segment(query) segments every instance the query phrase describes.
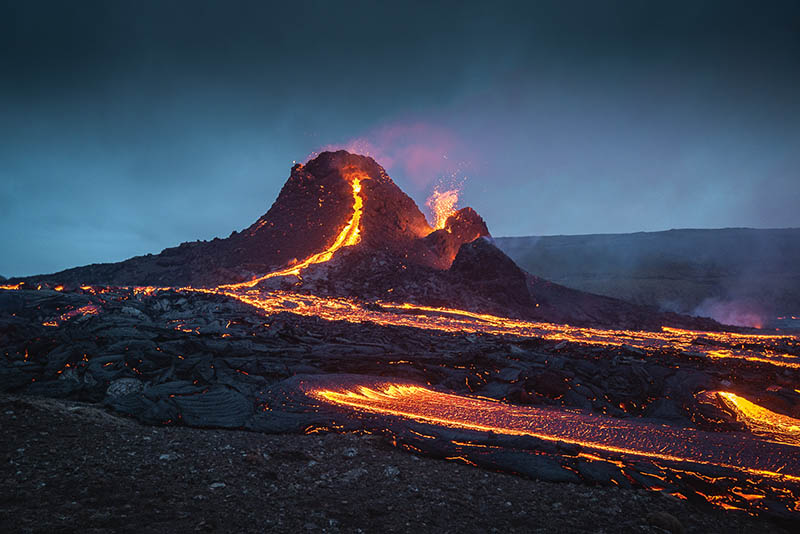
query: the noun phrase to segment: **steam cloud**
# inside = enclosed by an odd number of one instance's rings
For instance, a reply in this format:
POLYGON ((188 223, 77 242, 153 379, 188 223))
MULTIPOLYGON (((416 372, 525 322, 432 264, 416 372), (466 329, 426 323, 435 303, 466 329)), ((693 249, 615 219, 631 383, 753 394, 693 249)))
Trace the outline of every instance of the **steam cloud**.
POLYGON ((728 301, 715 298, 707 298, 696 307, 692 315, 711 318, 723 324, 746 327, 750 327, 761 328, 765 323, 766 319, 763 314, 759 311, 755 305, 742 301, 728 301))

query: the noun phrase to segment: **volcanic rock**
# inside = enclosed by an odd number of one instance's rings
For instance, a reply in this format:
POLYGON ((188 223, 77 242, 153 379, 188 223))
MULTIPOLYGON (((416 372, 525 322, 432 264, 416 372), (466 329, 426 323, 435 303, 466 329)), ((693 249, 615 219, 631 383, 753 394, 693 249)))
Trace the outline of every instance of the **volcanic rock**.
POLYGON ((143 384, 140 380, 133 378, 121 378, 111 382, 106 391, 106 395, 109 397, 116 397, 140 392, 143 388, 143 384))
POLYGON ((486 455, 486 465, 494 469, 509 471, 528 477, 554 482, 575 482, 579 480, 576 474, 563 468, 556 460, 540 455, 534 455, 512 450, 503 450, 486 455))
POLYGON ((647 521, 651 524, 663 529, 673 534, 682 534, 685 532, 685 528, 677 518, 665 511, 655 511, 657 512, 652 512, 647 515, 647 521))
POLYGON ((444 228, 431 233, 423 240, 422 247, 417 248, 418 261, 443 269, 449 268, 462 244, 471 242, 480 237, 490 236, 489 232, 484 220, 471 207, 466 207, 455 212, 446 219, 444 228))
MULTIPOLYGON (((523 307, 530 306, 531 300, 526 281, 526 275, 511 259, 486 239, 479 238, 460 247, 449 271, 452 275, 465 281, 471 285, 476 292, 492 298, 497 301, 504 302, 513 307, 523 307)), ((455 220, 455 225, 461 224, 455 220)))

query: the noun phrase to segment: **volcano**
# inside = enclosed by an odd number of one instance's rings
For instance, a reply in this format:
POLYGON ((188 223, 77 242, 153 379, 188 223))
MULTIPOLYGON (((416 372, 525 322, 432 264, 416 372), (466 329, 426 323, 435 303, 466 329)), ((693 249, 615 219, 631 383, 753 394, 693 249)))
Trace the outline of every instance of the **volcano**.
POLYGON ((369 157, 339 151, 324 152, 306 164, 294 164, 288 179, 270 209, 245 230, 232 232, 228 238, 194 242, 163 250, 160 254, 136 257, 119 263, 93 265, 68 270, 39 278, 43 280, 57 279, 63 282, 127 285, 191 285, 210 286, 246 280, 296 264, 320 252, 354 245, 362 252, 386 254, 407 259, 409 263, 443 269, 450 266, 460 245, 489 234, 486 224, 474 210, 467 208, 453 212, 447 219, 444 229, 434 231, 415 202, 396 185, 381 166, 369 157), (336 243, 337 238, 355 221, 350 243, 336 243), (358 220, 354 221, 355 202, 358 202, 358 220))
POLYGON ((443 218, 442 228, 433 229, 416 203, 395 184, 384 169, 372 158, 343 151, 324 152, 306 163, 293 165, 288 179, 270 209, 245 230, 232 232, 228 238, 193 242, 116 263, 91 265, 9 282, 61 284, 74 287, 86 285, 123 286, 278 289, 318 295, 356 297, 368 300, 401 300, 426 305, 455 307, 521 318, 582 325, 657 329, 663 325, 712 330, 720 327, 714 321, 683 316, 567 288, 525 272, 493 244, 486 222, 470 207, 454 210, 443 218))
POLYGON ((0 287, 0 392, 90 401, 148 424, 249 430, 276 434, 340 431, 385 435, 391 444, 412 452, 555 482, 644 488, 691 500, 796 520, 800 475, 796 452, 800 437, 800 341, 797 336, 730 329, 712 321, 673 314, 567 288, 525 272, 496 246, 484 221, 472 208, 437 210, 434 226, 373 159, 341 151, 324 153, 303 165, 296 165, 270 210, 247 228, 224 239, 192 243, 114 264, 91 265, 48 275, 5 281, 0 287))

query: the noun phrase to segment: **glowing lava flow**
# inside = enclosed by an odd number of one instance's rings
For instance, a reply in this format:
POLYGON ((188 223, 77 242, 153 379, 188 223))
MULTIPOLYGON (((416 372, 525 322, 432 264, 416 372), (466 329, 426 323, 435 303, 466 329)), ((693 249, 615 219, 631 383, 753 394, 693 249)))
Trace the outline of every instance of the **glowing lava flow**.
MULTIPOLYGON (((800 356, 780 351, 797 344, 797 336, 766 334, 742 334, 726 332, 702 332, 664 327, 659 331, 614 330, 521 320, 451 308, 426 306, 409 303, 377 302, 377 306, 366 307, 354 299, 326 297, 282 291, 265 291, 247 287, 267 278, 301 270, 304 266, 325 261, 336 251, 332 248, 313 256, 299 265, 240 284, 223 285, 213 288, 132 287, 133 292, 138 295, 152 295, 159 291, 178 291, 222 295, 250 305, 268 315, 286 312, 302 316, 317 317, 328 321, 367 322, 385 326, 399 326, 452 333, 481 333, 491 335, 506 335, 598 346, 628 346, 642 350, 642 357, 653 351, 666 350, 681 351, 687 357, 699 357, 714 360, 723 358, 800 370, 800 356), (700 338, 707 340, 701 343, 695 343, 700 338)), ((357 224, 361 212, 357 209, 346 229, 336 241, 347 247, 358 240, 357 224)), ((84 286, 80 290, 93 294, 107 293, 112 288, 84 286)), ((354 191, 360 190, 360 184, 355 183, 354 191)), ((356 208, 363 205, 357 201, 356 208)))
POLYGON ((16 284, 12 284, 0 285, 0 289, 5 290, 17 290, 21 288, 22 284, 23 283, 18 283, 16 284))
POLYGON ((217 289, 231 289, 252 288, 262 281, 270 278, 291 275, 299 276, 302 270, 312 265, 329 261, 339 249, 357 244, 360 239, 360 223, 363 211, 363 200, 361 196, 361 180, 369 177, 365 173, 353 170, 345 170, 344 177, 351 182, 354 202, 353 207, 353 214, 350 220, 338 235, 333 244, 325 250, 313 255, 301 262, 277 271, 272 272, 245 282, 233 284, 220 285, 217 289))
POLYGON ((726 406, 734 412, 739 420, 743 422, 750 430, 756 433, 763 433, 785 442, 800 445, 800 420, 769 410, 731 392, 716 392, 726 406))
POLYGON ((800 480, 800 451, 791 445, 766 442, 744 434, 728 435, 578 413, 552 408, 526 407, 511 405, 488 399, 449 394, 414 385, 384 383, 369 387, 363 386, 339 391, 313 388, 306 392, 318 400, 362 412, 399 417, 440 426, 515 435, 527 435, 545 440, 579 445, 584 449, 635 456, 664 461, 690 462, 716 466, 759 475, 800 480))
POLYGON ((323 297, 279 291, 267 292, 252 290, 228 290, 221 288, 209 290, 196 289, 192 291, 222 294, 258 308, 267 314, 286 312, 304 316, 313 316, 332 321, 338 320, 356 323, 366 321, 385 326, 400 326, 456 333, 483 333, 493 335, 509 335, 600 346, 627 345, 643 350, 658 350, 667 348, 710 359, 729 358, 790 368, 800 368, 800 357, 763 348, 768 343, 793 342, 797 338, 785 335, 741 334, 722 332, 698 332, 664 327, 661 332, 605 329, 578 327, 562 324, 526 321, 450 308, 425 306, 407 303, 378 302, 379 308, 366 308, 352 299, 323 297), (693 343, 699 336, 713 341, 712 345, 693 343), (746 349, 747 345, 761 346, 762 350, 746 349))
POLYGON ((57 318, 44 322, 42 326, 48 326, 55 327, 59 326, 64 322, 74 317, 78 316, 97 315, 101 311, 99 307, 93 304, 89 304, 72 310, 61 315, 57 318))

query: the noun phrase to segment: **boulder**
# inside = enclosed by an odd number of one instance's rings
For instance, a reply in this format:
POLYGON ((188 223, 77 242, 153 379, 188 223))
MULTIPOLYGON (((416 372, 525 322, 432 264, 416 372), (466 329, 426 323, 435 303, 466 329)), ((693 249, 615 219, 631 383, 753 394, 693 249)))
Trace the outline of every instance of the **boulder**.
POLYGON ((106 397, 113 398, 132 394, 136 394, 142 391, 144 386, 140 380, 135 378, 120 378, 110 383, 106 391, 106 397))

